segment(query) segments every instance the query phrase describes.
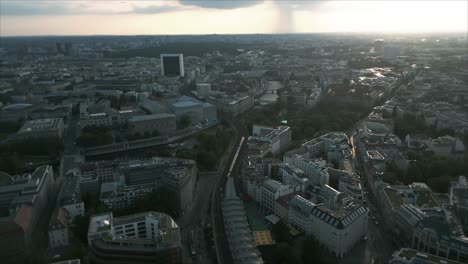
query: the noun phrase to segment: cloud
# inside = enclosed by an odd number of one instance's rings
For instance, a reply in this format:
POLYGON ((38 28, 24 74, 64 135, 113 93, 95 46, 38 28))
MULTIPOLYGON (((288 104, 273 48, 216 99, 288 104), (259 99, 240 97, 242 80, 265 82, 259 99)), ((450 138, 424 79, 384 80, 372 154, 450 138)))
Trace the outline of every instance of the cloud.
POLYGON ((129 13, 146 14, 155 14, 172 12, 179 11, 186 9, 188 9, 182 6, 166 5, 151 5, 149 6, 144 6, 142 7, 138 6, 134 6, 131 12, 129 13))
POLYGON ((190 8, 171 1, 119 1, 104 0, 96 1, 50 1, 44 0, 20 1, 0 0, 0 14, 3 16, 52 16, 75 15, 102 15, 125 14, 154 14, 171 12, 188 9, 190 8))
POLYGON ((0 1, 0 14, 7 16, 24 16, 47 15, 59 15, 70 14, 72 10, 69 9, 67 5, 63 5, 63 4, 59 2, 55 2, 41 1, 26 1, 0 1))
POLYGON ((294 17, 294 12, 304 10, 311 10, 319 7, 326 1, 300 1, 293 0, 289 1, 272 1, 275 3, 278 12, 276 33, 291 33, 295 32, 294 17))
POLYGON ((182 5, 191 6, 195 6, 204 8, 217 9, 232 9, 243 8, 247 7, 254 6, 263 2, 263 0, 238 0, 234 1, 234 0, 229 1, 225 0, 179 0, 179 1, 182 5))

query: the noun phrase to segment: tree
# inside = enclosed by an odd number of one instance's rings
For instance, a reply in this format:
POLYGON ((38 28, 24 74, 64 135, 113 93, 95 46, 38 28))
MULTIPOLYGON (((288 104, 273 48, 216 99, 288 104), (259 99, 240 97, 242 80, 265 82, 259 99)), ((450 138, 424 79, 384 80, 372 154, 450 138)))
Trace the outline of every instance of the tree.
POLYGON ((179 204, 177 194, 173 191, 167 188, 163 187, 159 187, 159 188, 139 199, 134 202, 133 206, 127 208, 122 210, 115 211, 113 215, 119 216, 133 214, 145 211, 152 211, 163 212, 167 214, 171 215, 171 217, 177 217, 180 212, 179 204))
POLYGON ((180 122, 180 125, 181 129, 187 128, 191 123, 191 119, 190 116, 186 115, 182 115, 179 122, 180 122))
POLYGON ((298 264, 299 262, 292 252, 292 247, 286 243, 280 243, 278 244, 277 244, 273 253, 272 259, 272 263, 275 264, 298 264))
POLYGON ((72 225, 71 230, 74 236, 81 242, 86 245, 87 245, 87 233, 90 220, 90 215, 89 211, 83 216, 79 216, 81 215, 76 216, 74 220, 72 225))
POLYGON ((196 159, 199 164, 200 165, 204 168, 210 170, 215 168, 217 164, 217 160, 218 160, 216 153, 212 152, 206 151, 202 149, 197 154, 196 159))
POLYGON ((151 134, 152 137, 156 137, 160 136, 160 132, 158 130, 154 130, 151 134))
POLYGON ((303 243, 302 258, 303 263, 314 263, 319 264, 324 262, 322 256, 322 254, 320 250, 320 245, 318 241, 312 236, 307 236, 303 243))
POLYGON ((282 219, 272 226, 272 234, 274 239, 277 243, 284 242, 289 242, 291 241, 291 237, 289 233, 289 229, 287 225, 286 225, 282 219))
POLYGON ((411 182, 419 182, 424 180, 422 172, 417 162, 412 162, 409 167, 407 173, 408 183, 411 182))

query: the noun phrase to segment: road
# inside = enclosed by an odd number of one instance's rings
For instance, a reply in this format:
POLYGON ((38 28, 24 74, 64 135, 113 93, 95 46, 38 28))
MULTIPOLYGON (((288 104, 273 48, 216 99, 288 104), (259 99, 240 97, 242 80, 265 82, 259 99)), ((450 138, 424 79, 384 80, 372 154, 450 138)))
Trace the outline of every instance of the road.
POLYGON ((61 171, 61 175, 65 175, 66 172, 76 166, 77 162, 82 161, 83 158, 80 154, 80 150, 76 143, 77 138, 79 133, 78 120, 78 115, 73 115, 67 120, 67 124, 64 133, 64 152, 62 158, 62 163, 61 167, 63 171, 61 171))
POLYGON ((384 219, 379 209, 377 200, 375 195, 370 187, 371 182, 366 170, 365 165, 360 155, 359 150, 358 152, 354 141, 356 134, 356 129, 361 122, 360 122, 348 131, 351 143, 353 147, 354 160, 358 174, 362 176, 363 186, 365 193, 364 200, 367 201, 367 205, 369 209, 369 219, 367 240, 365 244, 364 254, 360 260, 362 263, 379 264, 388 263, 389 260, 392 254, 396 249, 392 243, 391 236, 389 236, 390 232, 386 227, 384 219))
POLYGON ((220 186, 224 187, 226 179, 224 179, 240 138, 239 133, 239 128, 235 126, 231 121, 227 123, 233 130, 234 135, 229 145, 220 161, 217 171, 211 172, 200 172, 196 186, 194 201, 192 207, 186 212, 180 218, 176 220, 181 230, 181 235, 183 246, 183 263, 213 263, 212 253, 205 240, 204 235, 204 229, 208 224, 213 225, 213 219, 216 224, 214 226, 214 235, 218 239, 216 245, 217 252, 222 252, 223 264, 230 259, 230 254, 227 242, 224 236, 224 226, 218 226, 223 223, 220 209, 221 203, 219 202, 221 199, 219 189, 220 186), (196 256, 191 256, 189 246, 189 234, 192 229, 194 232, 194 239, 196 251, 196 256), (216 208, 214 217, 210 209, 214 202, 216 208), (215 198, 212 200, 212 193, 215 193, 215 198))

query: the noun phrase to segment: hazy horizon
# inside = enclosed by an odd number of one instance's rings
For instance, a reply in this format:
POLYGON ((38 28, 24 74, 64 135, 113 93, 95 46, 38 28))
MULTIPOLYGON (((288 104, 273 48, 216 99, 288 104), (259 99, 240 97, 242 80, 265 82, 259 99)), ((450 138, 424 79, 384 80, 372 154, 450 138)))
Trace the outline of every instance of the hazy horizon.
POLYGON ((381 33, 463 33, 468 31, 467 1, 270 1, 195 1, 191 0, 167 1, 115 1, 111 0, 91 1, 47 1, 43 0, 27 1, 1 0, 0 5, 0 36, 108 36, 157 35, 199 35, 274 34, 352 33, 368 34, 381 33))

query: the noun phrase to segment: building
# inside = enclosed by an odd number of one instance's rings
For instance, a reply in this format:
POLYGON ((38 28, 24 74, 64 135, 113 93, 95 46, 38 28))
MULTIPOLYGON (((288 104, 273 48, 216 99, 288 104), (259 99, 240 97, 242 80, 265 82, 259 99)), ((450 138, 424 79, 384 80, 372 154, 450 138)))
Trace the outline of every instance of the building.
POLYGON ((279 126, 275 128, 268 127, 262 126, 254 125, 252 129, 252 133, 255 138, 259 140, 268 141, 271 145, 271 151, 273 154, 277 154, 287 149, 291 142, 291 137, 292 133, 290 127, 286 126, 279 126))
POLYGON ((282 180, 282 183, 289 185, 296 186, 301 186, 301 189, 305 189, 305 188, 310 182, 310 181, 306 174, 301 170, 287 163, 282 163, 278 165, 278 176, 280 176, 282 180))
POLYGON ((435 255, 429 254, 409 248, 403 248, 394 252, 389 262, 389 264, 461 264, 462 262, 455 261, 435 255))
POLYGON ((11 176, 5 173, 0 172, 0 246, 3 248, 0 252, 0 257, 4 263, 24 263, 30 256, 34 243, 32 235, 36 230, 40 221, 44 221, 44 212, 50 204, 51 200, 51 195, 54 182, 53 170, 51 166, 44 165, 37 168, 32 174, 28 174, 11 176))
POLYGON ((457 225, 453 222, 453 218, 449 218, 450 223, 444 218, 440 218, 436 216, 430 216, 421 220, 417 223, 413 233, 411 248, 424 252, 464 263, 468 263, 468 238, 456 227, 457 225))
POLYGON ((330 132, 319 137, 302 144, 302 148, 304 148, 310 157, 318 157, 324 155, 327 157, 327 161, 331 162, 335 162, 339 163, 341 160, 352 157, 352 152, 349 143, 349 138, 345 133, 341 132, 330 132))
POLYGON ((81 260, 79 259, 71 259, 73 260, 68 260, 56 262, 50 263, 53 264, 80 264, 81 262, 81 260))
POLYGON ((101 190, 101 201, 110 208, 124 208, 130 205, 138 196, 150 192, 157 187, 164 187, 176 193, 179 209, 182 212, 188 209, 191 204, 194 195, 196 178, 198 173, 196 162, 191 160, 172 158, 163 158, 155 157, 150 159, 125 161, 119 162, 109 162, 105 161, 99 162, 81 164, 81 191, 86 190, 86 192, 99 193, 101 190))
POLYGON ((70 104, 66 104, 54 106, 50 105, 39 108, 30 113, 30 118, 33 119, 38 119, 57 118, 61 118, 66 119, 71 116, 72 108, 72 103, 68 103, 70 104))
POLYGON ((408 186, 394 186, 382 188, 383 200, 383 204, 382 208, 386 223, 390 227, 396 226, 395 231, 399 234, 398 239, 408 241, 413 249, 444 258, 446 258, 464 263, 468 262, 468 238, 464 235, 462 222, 457 219, 457 209, 447 204, 442 206, 434 199, 431 189, 422 183, 414 183, 408 186))
POLYGON ((179 209, 183 212, 188 209, 191 204, 194 195, 196 178, 198 172, 196 162, 191 160, 172 158, 165 158, 153 157, 155 158, 144 160, 135 160, 118 164, 118 172, 124 177, 125 183, 128 187, 137 185, 154 184, 154 183, 159 187, 164 187, 176 193, 177 201, 179 205, 179 209))
POLYGON ((448 159, 461 160, 464 158, 465 152, 465 147, 463 143, 460 139, 451 136, 445 135, 447 136, 442 136, 435 139, 422 140, 422 144, 423 142, 427 148, 427 150, 437 156, 442 156, 448 158, 448 159))
POLYGON ((372 108, 375 104, 377 102, 382 99, 385 94, 385 87, 381 86, 376 86, 365 84, 329 84, 324 93, 323 99, 327 102, 338 104, 345 104, 354 106, 358 106, 368 108, 372 108))
POLYGON ((66 172, 64 177, 62 177, 63 182, 58 196, 58 205, 63 207, 67 211, 68 221, 70 224, 76 216, 83 216, 85 210, 84 203, 81 198, 80 181, 80 176, 78 167, 66 172))
POLYGON ((98 113, 95 113, 87 115, 86 118, 81 118, 79 122, 80 122, 80 128, 82 129, 88 126, 97 126, 112 127, 113 125, 113 121, 111 116, 106 113, 102 112, 98 113))
POLYGON ((68 218, 66 210, 61 207, 57 207, 54 211, 49 223, 48 229, 49 243, 50 248, 54 248, 66 246, 69 244, 69 235, 68 218))
POLYGON ((125 183, 113 182, 101 183, 100 200, 107 209, 114 210, 124 209, 133 205, 136 200, 148 194, 156 189, 156 184, 152 183, 136 185, 126 186, 125 183))
POLYGON ((221 111, 232 114, 234 116, 236 116, 248 110, 254 106, 254 97, 252 96, 244 96, 242 97, 228 97, 217 99, 213 97, 209 97, 208 100, 210 103, 215 104, 217 108, 221 111))
POLYGON ((395 62, 400 54, 400 47, 395 45, 386 45, 385 47, 384 45, 383 56, 384 61, 389 62, 395 62))
POLYGON ((309 159, 302 156, 298 154, 294 154, 291 152, 283 157, 285 163, 288 163, 304 172, 304 173, 310 181, 311 184, 320 185, 324 185, 329 183, 330 176, 328 172, 328 169, 326 161, 321 159, 309 159))
POLYGON ((332 252, 338 257, 343 257, 349 250, 366 236, 368 220, 368 209, 360 204, 352 201, 337 209, 333 210, 321 204, 315 204, 296 194, 289 202, 289 223, 295 227, 303 231, 307 234, 311 234, 325 247, 332 252))
POLYGON ((183 54, 162 54, 160 55, 161 65, 161 72, 162 76, 184 76, 184 67, 183 54))
POLYGON ((222 204, 222 212, 225 230, 227 239, 234 264, 253 263, 261 264, 263 261, 257 248, 249 225, 247 219, 243 203, 241 199, 237 196, 233 178, 229 177, 226 183, 226 192, 222 204))
POLYGON ((178 122, 184 116, 188 116, 192 124, 207 123, 215 122, 217 119, 216 107, 212 104, 206 103, 201 102, 191 97, 183 96, 178 99, 178 101, 172 104, 171 108, 173 112, 176 116, 178 122))
POLYGON ((450 187, 449 193, 450 203, 454 208, 454 213, 460 222, 462 227, 464 227, 465 231, 468 231, 468 182, 466 176, 459 176, 456 180, 451 182, 450 187))
POLYGON ((196 90, 198 95, 204 97, 209 97, 211 93, 211 84, 207 83, 198 83, 200 84, 196 84, 196 90))
POLYGON ((360 182, 357 178, 350 176, 343 176, 339 178, 339 191, 347 194, 356 200, 362 201, 363 199, 363 190, 360 182))
POLYGON ((384 39, 376 39, 374 42, 374 51, 378 52, 382 52, 384 48, 384 39))
POLYGON ((30 120, 26 121, 17 133, 15 137, 22 138, 31 138, 52 137, 56 137, 61 139, 63 137, 64 127, 64 123, 62 118, 50 118, 48 119, 44 119, 30 120))
POLYGON ((137 214, 114 218, 112 212, 91 216, 88 231, 89 255, 91 263, 117 263, 115 264, 124 263, 160 263, 177 264, 182 263, 181 247, 182 247, 180 231, 178 225, 169 215, 158 212, 146 212, 137 214))
POLYGON ((137 133, 141 134, 148 133, 152 133, 156 131, 163 135, 166 135, 176 130, 176 116, 173 114, 163 113, 158 114, 147 115, 137 116, 133 116, 128 119, 128 124, 129 128, 132 133, 137 133))
POLYGON ((31 104, 27 104, 23 103, 21 104, 13 104, 5 106, 4 107, 0 109, 0 120, 5 121, 9 121, 16 122, 23 121, 28 119, 29 115, 36 107, 31 104))
POLYGON ((99 183, 110 182, 114 181, 116 179, 114 175, 117 164, 111 161, 99 161, 95 162, 85 162, 80 164, 79 169, 81 177, 82 178, 86 178, 91 176, 95 176, 99 183))
POLYGON ((262 209, 266 212, 273 212, 275 205, 275 200, 282 196, 287 195, 296 191, 300 191, 302 186, 297 186, 285 185, 277 181, 270 179, 267 180, 265 180, 261 186, 261 200, 260 205, 261 203, 262 209))

